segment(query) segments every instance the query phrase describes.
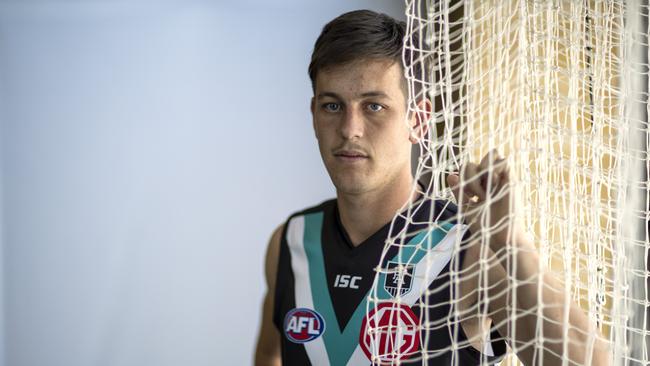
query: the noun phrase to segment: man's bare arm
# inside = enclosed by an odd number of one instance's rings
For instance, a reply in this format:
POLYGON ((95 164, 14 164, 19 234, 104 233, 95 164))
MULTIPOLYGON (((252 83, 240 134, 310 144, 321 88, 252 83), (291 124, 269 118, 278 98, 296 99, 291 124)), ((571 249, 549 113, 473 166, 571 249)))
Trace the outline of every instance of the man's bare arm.
MULTIPOLYGON (((568 357, 570 364, 589 365, 610 365, 611 356, 608 344, 591 319, 585 313, 566 293, 565 285, 541 265, 536 247, 523 229, 518 217, 518 204, 515 196, 510 193, 510 176, 507 162, 494 151, 485 156, 479 164, 467 163, 459 174, 452 174, 447 179, 464 213, 465 219, 470 225, 470 231, 476 233, 474 238, 469 240, 470 250, 478 248, 484 253, 483 260, 473 263, 477 267, 465 273, 472 277, 479 273, 488 276, 482 284, 486 290, 479 291, 479 303, 487 303, 489 316, 517 352, 518 357, 528 365, 539 364, 542 360, 545 365, 562 364, 562 357, 568 357), (466 184, 459 186, 461 175, 466 184), (486 231, 491 234, 479 241, 486 231), (541 346, 535 351, 536 344, 541 346)), ((478 286, 460 286, 469 290, 465 294, 472 293, 478 286)))
POLYGON ((483 270, 483 282, 479 291, 480 302, 488 304, 487 315, 497 327, 500 334, 507 339, 519 358, 527 365, 543 364, 548 365, 562 365, 562 357, 569 357, 569 364, 588 365, 611 365, 611 356, 608 343, 597 329, 595 324, 572 299, 566 300, 564 285, 554 275, 543 268, 539 268, 537 252, 530 242, 523 242, 516 255, 510 254, 509 266, 503 251, 497 255, 488 247, 482 264, 478 261, 464 269, 465 281, 474 282, 473 291, 477 290, 479 273, 483 270), (541 346, 536 353, 535 342, 541 346), (542 292, 537 292, 540 285, 542 292), (541 325, 541 332, 536 331, 541 325), (540 309, 541 317, 537 315, 540 309))
POLYGON ((276 328, 273 323, 273 314, 275 287, 276 276, 279 256, 281 237, 284 225, 280 225, 273 233, 268 246, 265 259, 265 274, 267 289, 262 308, 262 320, 257 344, 255 354, 255 366, 281 366, 280 341, 280 336, 276 328))

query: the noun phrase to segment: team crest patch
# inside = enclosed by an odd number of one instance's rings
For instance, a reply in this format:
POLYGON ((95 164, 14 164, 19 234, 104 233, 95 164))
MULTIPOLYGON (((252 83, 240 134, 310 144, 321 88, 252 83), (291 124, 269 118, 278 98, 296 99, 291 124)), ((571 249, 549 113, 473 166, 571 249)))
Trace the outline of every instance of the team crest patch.
POLYGON ((304 343, 312 341, 322 335, 325 330, 325 323, 323 317, 317 312, 311 309, 303 308, 294 308, 286 314, 284 322, 284 332, 288 340, 289 340, 295 343, 304 343))
POLYGON ((392 297, 396 297, 397 295, 402 296, 406 294, 411 290, 414 271, 415 266, 412 264, 402 264, 397 262, 389 261, 387 264, 387 272, 385 276, 384 288, 392 297))
POLYGON ((420 333, 418 329, 418 319, 409 306, 390 302, 378 303, 376 308, 369 312, 362 322, 359 343, 366 356, 376 364, 391 364, 409 358, 419 350, 420 344, 420 333))

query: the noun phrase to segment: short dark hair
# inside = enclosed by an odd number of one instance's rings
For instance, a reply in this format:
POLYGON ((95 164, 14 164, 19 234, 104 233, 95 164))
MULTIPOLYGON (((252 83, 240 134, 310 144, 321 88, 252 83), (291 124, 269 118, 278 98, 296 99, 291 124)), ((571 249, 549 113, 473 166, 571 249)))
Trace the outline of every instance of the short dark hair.
MULTIPOLYGON (((319 71, 330 66, 340 65, 358 60, 387 59, 397 61, 401 66, 406 32, 406 23, 395 19, 385 14, 367 10, 357 10, 342 14, 325 25, 315 44, 308 70, 313 89, 315 90, 316 76, 319 71)), ((416 34, 412 34, 408 42, 413 45, 419 44, 413 38, 416 34)), ((404 60, 414 60, 414 58, 407 54, 404 60)), ((419 70, 411 70, 412 74, 419 75, 419 70)), ((412 65, 419 68, 419 61, 412 65)), ((410 52, 410 47, 405 50, 410 52)))

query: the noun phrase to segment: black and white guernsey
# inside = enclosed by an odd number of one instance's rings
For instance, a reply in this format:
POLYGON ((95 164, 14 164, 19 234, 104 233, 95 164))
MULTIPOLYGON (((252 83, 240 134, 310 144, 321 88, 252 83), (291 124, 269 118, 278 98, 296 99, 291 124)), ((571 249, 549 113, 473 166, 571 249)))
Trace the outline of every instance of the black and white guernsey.
MULTIPOLYGON (((374 364, 431 365, 479 365, 482 359, 490 364, 501 360, 506 350, 505 343, 494 329, 482 353, 467 343, 465 334, 457 321, 451 321, 450 302, 454 288, 449 285, 449 271, 457 236, 466 234, 466 226, 454 222, 456 207, 449 202, 428 200, 417 205, 409 225, 402 219, 396 219, 391 233, 407 230, 401 245, 391 247, 380 266, 388 271, 376 272, 391 225, 387 224, 356 247, 352 245, 340 221, 335 199, 291 215, 287 221, 282 235, 277 274, 273 320, 280 333, 283 365, 367 366, 373 364, 370 360, 371 354, 379 355, 374 364), (401 331, 387 333, 384 337, 371 337, 364 331, 367 327, 389 329, 391 325, 401 331), (466 346, 451 352, 452 339, 466 346), (366 314, 368 297, 380 300, 369 307, 370 312, 366 314), (430 217, 436 217, 436 229, 431 229, 430 217), (426 349, 427 360, 423 362, 422 348, 426 349), (399 296, 400 302, 392 300, 399 296), (425 331, 421 324, 427 324, 425 331)), ((458 255, 462 262, 462 251, 458 255)))

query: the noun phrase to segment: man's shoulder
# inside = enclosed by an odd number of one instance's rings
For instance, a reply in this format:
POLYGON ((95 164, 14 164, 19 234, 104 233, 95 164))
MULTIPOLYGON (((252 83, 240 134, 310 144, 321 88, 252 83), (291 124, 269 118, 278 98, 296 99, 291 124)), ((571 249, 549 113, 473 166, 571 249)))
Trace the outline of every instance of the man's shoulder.
POLYGON ((446 222, 455 223, 458 216, 458 209, 455 203, 447 199, 441 198, 436 198, 426 197, 428 198, 421 199, 413 203, 411 211, 411 215, 419 219, 419 221, 428 222, 446 222))
MULTIPOLYGON (((420 211, 433 212, 436 221, 442 221, 453 220, 457 217, 458 209, 455 203, 447 199, 441 199, 425 198, 413 203, 414 208, 413 213, 420 211), (434 210, 430 210, 432 206, 434 210)), ((295 211, 288 216, 287 222, 291 220, 292 218, 320 212, 335 208, 336 204, 336 198, 331 198, 314 205, 295 211)))
POLYGON ((314 213, 323 212, 334 207, 336 203, 336 199, 332 198, 321 202, 321 203, 301 209, 292 213, 288 217, 287 222, 296 217, 310 214, 314 213))

